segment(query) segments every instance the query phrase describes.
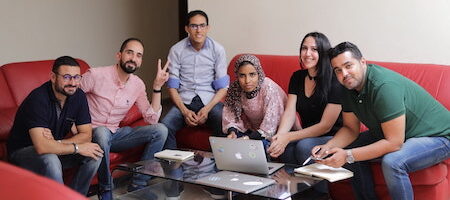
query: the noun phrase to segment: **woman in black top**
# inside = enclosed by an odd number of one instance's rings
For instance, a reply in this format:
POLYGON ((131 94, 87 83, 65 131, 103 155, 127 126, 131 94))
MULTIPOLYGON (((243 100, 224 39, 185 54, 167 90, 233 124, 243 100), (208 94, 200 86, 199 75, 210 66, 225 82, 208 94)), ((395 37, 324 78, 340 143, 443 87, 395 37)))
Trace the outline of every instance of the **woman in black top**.
POLYGON ((311 150, 314 146, 326 143, 342 125, 341 109, 340 100, 342 87, 339 83, 334 75, 327 52, 331 47, 328 39, 323 33, 313 32, 307 34, 302 41, 300 49, 300 62, 302 69, 295 72, 291 76, 288 93, 288 101, 276 135, 272 139, 272 144, 268 150, 272 157, 280 157, 282 161, 287 163, 302 164, 311 154, 311 150), (302 127, 298 130, 291 131, 296 120, 296 111, 300 116, 302 127))

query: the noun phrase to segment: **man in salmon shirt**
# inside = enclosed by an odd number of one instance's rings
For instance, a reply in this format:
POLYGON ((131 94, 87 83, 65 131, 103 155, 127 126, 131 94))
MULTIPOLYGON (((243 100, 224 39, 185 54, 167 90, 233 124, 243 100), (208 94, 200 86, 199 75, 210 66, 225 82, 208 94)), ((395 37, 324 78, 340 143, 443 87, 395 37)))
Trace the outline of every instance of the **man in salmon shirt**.
MULTIPOLYGON (((137 38, 129 38, 122 43, 120 50, 116 55, 117 63, 111 66, 91 68, 84 74, 81 83, 81 88, 86 94, 92 119, 93 132, 97 136, 93 139, 101 146, 105 153, 98 171, 99 185, 99 199, 112 199, 113 182, 109 168, 109 152, 120 152, 141 145, 145 145, 145 149, 143 154, 141 160, 153 159, 154 153, 161 151, 167 137, 168 131, 166 127, 158 122, 160 116, 162 111, 161 102, 161 88, 167 80, 169 76, 167 71, 168 63, 162 69, 160 59, 158 62, 158 68, 156 77, 153 83, 153 91, 151 104, 148 99, 145 86, 143 81, 137 76, 133 74, 141 66, 144 49, 142 41, 137 38), (137 106, 145 121, 151 125, 136 127, 118 127, 120 123, 133 105, 137 106)), ((150 176, 140 175, 135 174, 133 178, 132 182, 128 187, 128 191, 133 191, 145 187, 150 176)))

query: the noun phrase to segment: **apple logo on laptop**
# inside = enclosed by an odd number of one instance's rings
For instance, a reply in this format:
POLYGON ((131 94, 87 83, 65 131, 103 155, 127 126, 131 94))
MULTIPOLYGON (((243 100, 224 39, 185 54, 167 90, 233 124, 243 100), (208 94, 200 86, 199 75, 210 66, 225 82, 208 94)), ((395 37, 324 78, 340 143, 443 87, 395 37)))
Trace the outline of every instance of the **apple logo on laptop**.
POLYGON ((242 154, 239 152, 235 153, 236 160, 237 159, 241 160, 242 158, 242 154))

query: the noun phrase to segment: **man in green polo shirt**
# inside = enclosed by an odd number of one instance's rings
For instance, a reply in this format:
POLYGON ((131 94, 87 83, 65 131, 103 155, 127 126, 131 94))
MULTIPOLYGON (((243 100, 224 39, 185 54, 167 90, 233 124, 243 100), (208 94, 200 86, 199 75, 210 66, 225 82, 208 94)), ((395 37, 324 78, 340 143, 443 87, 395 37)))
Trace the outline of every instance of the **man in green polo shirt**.
POLYGON ((370 167, 367 161, 373 159, 381 157, 383 174, 392 199, 413 199, 413 192, 408 173, 429 167, 450 157, 450 112, 419 85, 397 73, 385 68, 371 64, 367 64, 357 46, 349 42, 344 42, 329 50, 332 67, 340 83, 348 89, 343 92, 342 103, 343 119, 344 125, 329 142, 323 145, 317 146, 312 149, 313 157, 322 157, 328 154, 335 154, 329 158, 318 162, 335 167, 341 167, 347 162, 346 167, 354 172, 352 184, 357 199, 376 199, 370 167), (368 127, 369 131, 359 134, 360 121, 368 127))

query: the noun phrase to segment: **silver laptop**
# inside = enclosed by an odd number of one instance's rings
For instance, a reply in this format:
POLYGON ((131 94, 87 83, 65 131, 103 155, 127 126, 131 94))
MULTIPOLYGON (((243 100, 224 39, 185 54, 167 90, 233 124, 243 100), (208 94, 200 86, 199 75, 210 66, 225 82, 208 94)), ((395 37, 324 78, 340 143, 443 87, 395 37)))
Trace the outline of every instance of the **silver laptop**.
POLYGON ((277 163, 267 162, 266 155, 263 145, 261 140, 255 140, 233 139, 226 138, 220 137, 215 137, 211 136, 209 139, 210 143, 213 153, 217 168, 221 170, 225 170, 258 174, 271 174, 279 169, 285 165, 281 163, 277 163))
POLYGON ((228 190, 242 193, 247 194, 265 187, 275 183, 276 181, 272 179, 245 174, 236 172, 224 171, 219 172, 196 180, 196 182, 200 184, 228 190))

